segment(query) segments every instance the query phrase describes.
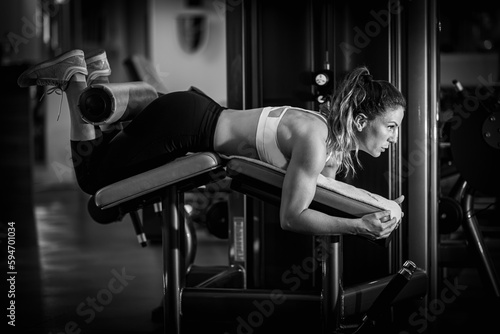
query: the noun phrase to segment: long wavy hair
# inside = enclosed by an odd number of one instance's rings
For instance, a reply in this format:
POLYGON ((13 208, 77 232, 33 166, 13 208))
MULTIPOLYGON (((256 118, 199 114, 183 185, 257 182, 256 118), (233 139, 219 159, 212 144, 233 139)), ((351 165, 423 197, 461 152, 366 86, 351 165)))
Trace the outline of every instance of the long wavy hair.
POLYGON ((327 141, 327 146, 330 152, 333 152, 339 166, 338 171, 346 176, 351 172, 354 176, 356 174, 354 161, 361 167, 358 156, 359 148, 359 143, 355 133, 355 120, 356 116, 362 113, 366 116, 368 120, 372 120, 378 116, 383 114, 389 110, 393 110, 399 107, 406 109, 406 101, 402 94, 395 86, 388 82, 383 80, 373 80, 373 79, 367 67, 361 66, 348 73, 338 86, 335 93, 331 98, 330 103, 324 104, 320 111, 327 119, 329 127, 329 133, 327 141))

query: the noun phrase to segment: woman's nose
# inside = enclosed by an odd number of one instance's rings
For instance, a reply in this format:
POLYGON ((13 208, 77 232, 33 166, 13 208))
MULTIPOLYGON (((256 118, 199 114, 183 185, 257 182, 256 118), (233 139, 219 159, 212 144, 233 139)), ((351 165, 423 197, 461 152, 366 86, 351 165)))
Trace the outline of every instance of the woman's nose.
POLYGON ((389 137, 388 141, 391 143, 396 143, 398 138, 398 129, 396 129, 393 134, 389 137))

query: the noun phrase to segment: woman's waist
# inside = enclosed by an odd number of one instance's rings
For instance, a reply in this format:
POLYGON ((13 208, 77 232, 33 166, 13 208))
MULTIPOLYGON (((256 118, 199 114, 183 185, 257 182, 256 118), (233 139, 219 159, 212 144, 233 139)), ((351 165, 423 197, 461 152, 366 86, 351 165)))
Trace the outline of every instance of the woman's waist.
POLYGON ((220 116, 216 127, 214 139, 214 147, 217 152, 229 155, 240 155, 249 157, 258 158, 257 156, 255 142, 257 128, 260 115, 263 108, 254 108, 256 109, 241 110, 227 109, 222 112, 220 116))

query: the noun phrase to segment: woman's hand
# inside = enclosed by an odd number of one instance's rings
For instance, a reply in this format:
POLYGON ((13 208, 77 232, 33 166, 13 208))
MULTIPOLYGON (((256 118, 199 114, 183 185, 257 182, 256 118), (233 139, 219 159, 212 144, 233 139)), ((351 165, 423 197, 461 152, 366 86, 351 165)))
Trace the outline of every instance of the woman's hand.
POLYGON ((391 212, 388 210, 365 215, 359 219, 359 225, 357 229, 357 234, 372 240, 387 238, 391 233, 396 226, 397 222, 395 217, 391 219, 391 212))

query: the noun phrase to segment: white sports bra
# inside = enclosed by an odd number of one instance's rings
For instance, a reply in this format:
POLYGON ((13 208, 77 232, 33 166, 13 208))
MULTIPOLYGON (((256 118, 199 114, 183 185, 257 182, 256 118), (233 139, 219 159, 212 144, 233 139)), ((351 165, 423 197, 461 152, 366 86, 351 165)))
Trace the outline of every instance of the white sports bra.
MULTIPOLYGON (((288 165, 289 161, 282 152, 279 146, 277 135, 278 126, 285 113, 292 107, 288 106, 280 107, 267 107, 262 110, 257 127, 256 136, 256 146, 259 157, 260 160, 282 169, 286 169, 288 165), (269 114, 274 110, 282 108, 284 109, 279 115, 273 116, 269 114)), ((319 117, 321 119, 327 124, 327 121, 324 116, 314 111, 293 107, 293 109, 304 111, 319 117)), ((326 160, 327 162, 331 155, 331 152, 326 160)))

